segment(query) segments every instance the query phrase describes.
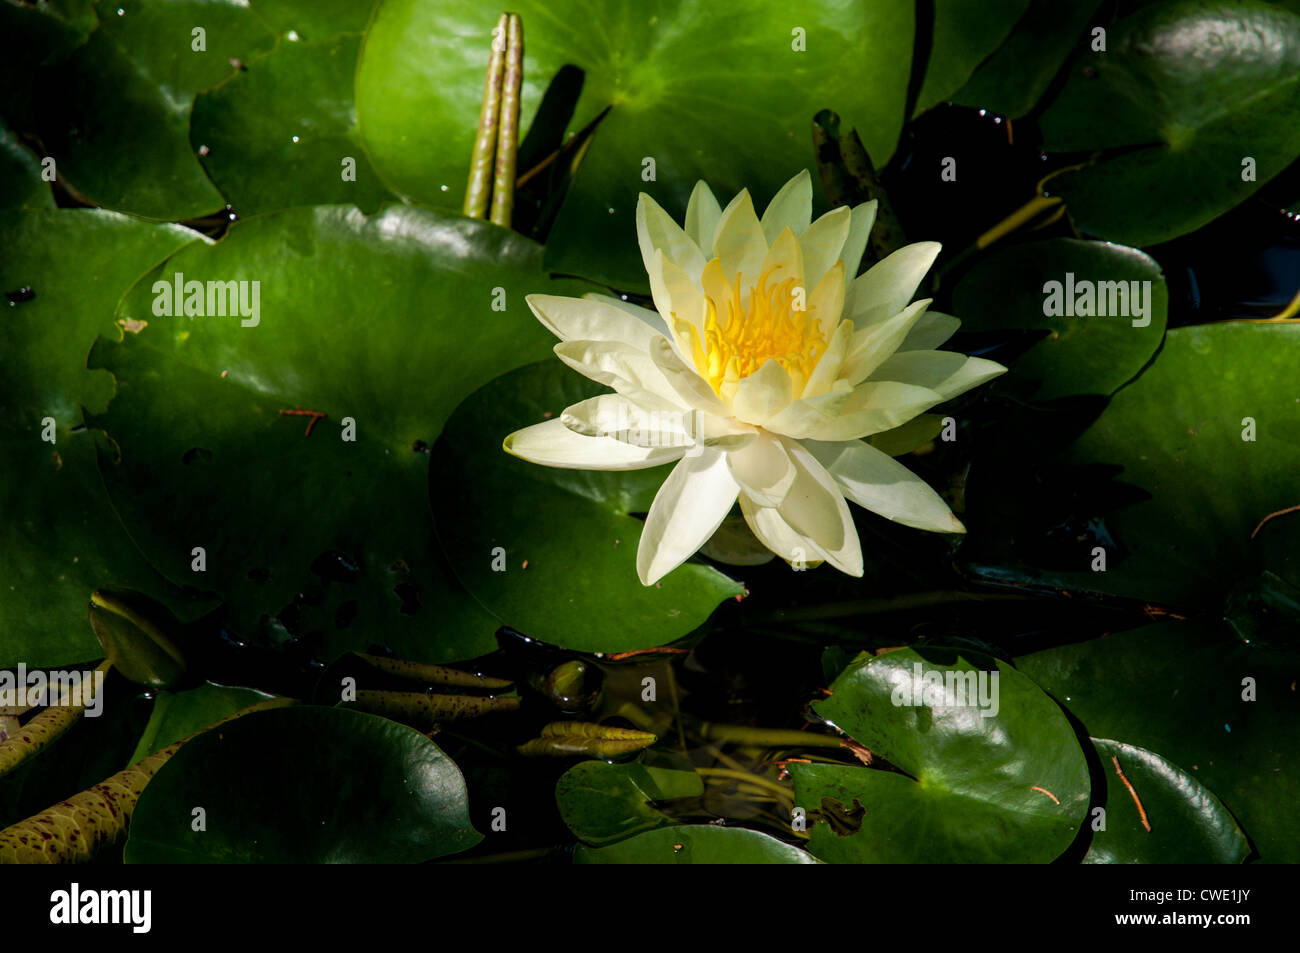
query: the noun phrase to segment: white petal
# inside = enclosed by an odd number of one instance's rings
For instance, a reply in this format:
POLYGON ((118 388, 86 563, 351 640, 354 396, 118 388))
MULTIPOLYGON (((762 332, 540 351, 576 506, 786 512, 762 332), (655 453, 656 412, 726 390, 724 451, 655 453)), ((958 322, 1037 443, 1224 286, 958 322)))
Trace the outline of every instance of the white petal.
POLYGON ((721 206, 706 183, 702 179, 696 183, 689 200, 685 220, 685 231, 696 243, 707 260, 714 257, 713 246, 718 223, 722 213, 721 206))
POLYGON ((812 429, 805 436, 811 439, 834 442, 852 440, 898 427, 942 401, 942 395, 925 387, 888 381, 870 381, 858 386, 841 408, 838 417, 812 429))
POLYGON ((686 273, 697 284, 706 260, 698 245, 686 233, 648 194, 640 193, 636 213, 638 240, 645 266, 648 272, 656 250, 662 251, 666 258, 686 273))
POLYGON ((502 446, 508 453, 534 463, 552 467, 592 470, 623 470, 642 469, 661 465, 683 457, 683 448, 645 448, 633 446, 607 437, 585 437, 570 430, 558 417, 520 430, 507 436, 502 446))
POLYGON ((774 507, 762 507, 750 500, 742 492, 739 497, 741 511, 750 529, 763 545, 789 563, 805 566, 813 565, 825 561, 826 556, 814 542, 798 533, 787 523, 774 507))
POLYGON ((633 303, 610 295, 589 292, 583 295, 584 299, 598 302, 617 308, 649 325, 663 336, 669 336, 670 332, 663 317, 656 310, 645 308, 633 303))
MULTIPOLYGON (((554 347, 554 353, 567 365, 592 380, 612 388, 634 402, 648 409, 672 410, 683 406, 675 391, 647 353, 629 345, 610 341, 574 341, 561 342, 554 347)), ((666 339, 658 338, 666 346, 666 339)))
POLYGON ((838 259, 844 262, 846 275, 850 280, 857 276, 877 214, 877 200, 872 200, 852 208, 850 229, 838 259))
POLYGON ((871 376, 872 380, 898 381, 926 387, 949 399, 1004 373, 1007 368, 988 360, 945 351, 917 350, 895 354, 875 369, 871 376))
POLYGON ((922 530, 960 534, 965 530, 939 495, 922 480, 887 454, 861 441, 842 443, 824 443, 809 441, 805 445, 826 468, 849 499, 861 506, 893 521, 922 530))
POLYGON ((835 330, 829 342, 825 354, 821 357, 807 383, 801 396, 806 398, 825 393, 831 390, 839 374, 847 355, 854 330, 851 322, 843 322, 835 330))
POLYGON ((731 400, 731 410, 736 418, 756 426, 763 426, 790 403, 794 397, 792 381, 788 373, 775 358, 769 358, 758 371, 739 381, 736 386, 735 393, 731 400))
POLYGON ((836 381, 831 390, 821 394, 792 401, 784 410, 769 421, 764 428, 772 432, 797 439, 814 434, 824 427, 833 423, 840 415, 843 407, 853 393, 853 387, 845 381, 836 381))
POLYGON ((647 270, 653 299, 657 310, 671 326, 671 319, 675 317, 689 322, 702 330, 705 305, 703 293, 698 275, 693 279, 672 261, 668 260, 661 249, 656 249, 647 270))
POLYGON ((894 252, 851 283, 846 301, 845 314, 861 327, 895 314, 904 309, 941 250, 941 245, 936 242, 921 242, 908 245, 894 252))
POLYGON ((738 488, 731 476, 723 452, 706 448, 698 454, 684 456, 658 491, 646 519, 637 554, 638 575, 644 585, 652 585, 695 553, 714 533, 736 501, 738 488))
POLYGON ((670 447, 685 448, 695 445, 696 420, 697 412, 688 410, 661 411, 645 409, 616 394, 607 394, 587 399, 567 408, 560 417, 564 425, 578 434, 590 437, 608 437, 640 447, 670 447))
POLYGON ((741 491, 757 505, 765 507, 777 507, 784 501, 796 477, 796 469, 779 438, 768 435, 761 435, 741 450, 727 453, 727 462, 732 474, 741 491))
POLYGON ((812 201, 812 186, 809 174, 805 168, 792 178, 781 188, 765 210, 761 222, 764 235, 769 245, 774 242, 784 228, 789 227, 797 237, 808 228, 811 221, 812 201))
POLYGON ((837 261, 825 274, 812 291, 807 302, 808 309, 812 312, 823 332, 830 337, 842 323, 846 289, 844 277, 845 272, 843 263, 837 261))
POLYGON ((748 191, 743 189, 722 212, 714 242, 714 256, 719 259, 724 275, 733 281, 735 275, 740 274, 742 294, 747 294, 749 288, 756 284, 762 264, 768 250, 768 245, 748 191))
POLYGON ((650 357, 679 400, 686 405, 723 418, 731 416, 730 412, 702 377, 682 360, 667 340, 661 338, 651 343, 650 357))
POLYGON ((918 322, 912 328, 899 347, 899 351, 934 349, 945 343, 959 328, 961 323, 959 319, 939 312, 927 310, 918 322))
POLYGON ((841 378, 855 385, 866 379, 878 366, 895 353, 902 342, 921 317, 931 300, 922 298, 887 320, 857 329, 849 346, 849 351, 839 372, 841 378))
POLYGON ((527 304, 542 324, 563 341, 579 340, 620 342, 643 350, 647 349, 652 338, 664 336, 661 329, 609 303, 612 299, 574 298, 540 294, 531 294, 526 297, 527 304))
POLYGON ((850 575, 859 576, 863 575, 863 563, 858 535, 846 502, 833 478, 808 450, 795 441, 785 440, 785 448, 797 471, 794 482, 777 510, 792 529, 814 541, 832 565, 850 575))
POLYGON ((840 207, 820 217, 799 237, 804 259, 805 281, 809 287, 816 287, 830 268, 839 260, 851 228, 852 212, 846 207, 840 207))

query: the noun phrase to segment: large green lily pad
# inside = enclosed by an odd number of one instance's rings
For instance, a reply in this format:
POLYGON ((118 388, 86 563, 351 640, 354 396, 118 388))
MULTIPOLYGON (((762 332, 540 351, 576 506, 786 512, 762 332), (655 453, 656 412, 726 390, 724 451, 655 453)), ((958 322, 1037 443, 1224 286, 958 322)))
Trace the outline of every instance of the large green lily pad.
MULTIPOLYGON (((833 108, 857 129, 878 167, 891 157, 900 131, 910 67, 914 14, 911 0, 856 0, 836 5, 787 0, 655 0, 649 2, 525 0, 510 7, 523 18, 525 54, 521 120, 526 129, 546 88, 561 67, 571 63, 585 71, 585 82, 571 129, 579 130, 610 106, 551 233, 546 262, 553 271, 582 275, 630 290, 649 289, 635 239, 634 215, 638 192, 647 191, 680 220, 696 180, 707 179, 724 202, 746 186, 764 204, 799 169, 812 166, 811 119, 821 108, 833 108), (654 159, 654 179, 643 178, 644 159, 654 159)), ((356 83, 363 141, 381 174, 399 191, 418 200, 460 207, 464 195, 491 40, 500 10, 468 0, 386 0, 368 32, 356 83)))
MULTIPOLYGON (((1101 493, 1107 483, 1128 487, 1131 501, 1105 513, 1091 511, 1087 500, 1076 503, 1077 533, 1091 533, 1103 516, 1106 531, 1074 548, 1072 561, 1049 565, 1027 562, 1013 544, 1045 530, 1019 524, 1019 513, 1039 513, 1025 507, 1034 461, 986 459, 973 465, 967 496, 972 548, 963 554, 973 571, 992 578, 1108 593, 1159 604, 1222 612, 1227 593, 1260 574, 1251 536, 1267 515, 1297 504, 1295 475, 1300 469, 1300 405, 1294 390, 1295 365, 1300 353, 1300 326, 1237 322, 1172 329, 1154 363, 1131 384, 1115 394, 1106 410, 1064 455, 1067 465, 1110 469, 1081 484, 1076 492, 1101 493), (1093 571, 1097 546, 1105 551, 1105 571, 1093 571)), ((1045 487, 1064 497, 1068 490, 1059 476, 1045 487)), ((1284 545, 1295 547, 1294 534, 1284 545)))
POLYGON ((0 351, 0 449, 6 462, 0 484, 0 511, 5 513, 0 539, 8 567, 0 591, 0 668, 23 662, 32 667, 56 667, 102 655, 87 618, 90 593, 98 588, 137 589, 180 609, 177 595, 147 563, 125 532, 106 495, 96 464, 96 434, 83 429, 82 407, 101 412, 112 394, 111 376, 86 369, 86 356, 97 335, 115 337, 123 332, 114 323, 115 305, 136 280, 172 252, 200 238, 196 233, 177 226, 154 225, 100 210, 39 210, 0 212, 0 291, 17 292, 27 287, 34 295, 30 300, 0 303, 5 312, 0 351), (51 427, 54 444, 43 440, 51 427))
POLYGON ((404 657, 427 661, 461 660, 492 650, 495 623, 457 586, 436 544, 428 514, 427 450, 462 397, 506 370, 548 353, 548 334, 527 310, 524 294, 543 289, 576 290, 572 283, 550 283, 540 272, 541 247, 501 228, 440 212, 398 206, 369 219, 352 207, 326 206, 265 215, 236 224, 222 242, 185 251, 137 286, 121 313, 150 323, 120 345, 101 341, 92 359, 117 377, 118 394, 98 423, 111 433, 121 453, 103 458, 103 472, 116 505, 138 543, 167 577, 218 593, 233 604, 240 629, 251 634, 263 613, 278 614, 298 596, 301 627, 327 658, 380 643, 404 657), (170 317, 155 315, 154 279, 173 283, 178 272, 187 280, 259 283, 259 322, 236 316, 170 317), (329 414, 307 430, 311 418, 281 414, 298 408, 329 414), (194 572, 194 547, 205 549, 206 571, 194 572))
POLYGON ((629 514, 646 512, 673 465, 630 471, 594 471, 545 467, 511 456, 500 447, 511 432, 562 413, 568 406, 606 391, 553 358, 502 376, 468 398, 452 417, 435 450, 430 473, 430 493, 439 536, 460 580, 498 619, 532 637, 577 650, 615 652, 664 645, 698 627, 722 600, 743 593, 743 587, 708 565, 687 562, 654 586, 642 586, 635 567, 642 522, 629 514))
POLYGON ((999 47, 1016 26, 1018 20, 1029 5, 1030 0, 997 0, 993 2, 971 3, 966 0, 935 0, 932 45, 924 79, 917 102, 917 112, 922 111, 948 98, 966 82, 979 64, 999 47))
POLYGON ((469 849, 483 838, 470 824, 466 786, 458 766, 424 735, 389 720, 344 709, 299 707, 256 712, 207 732, 184 745, 157 773, 140 797, 131 820, 125 858, 128 863, 405 863, 426 861, 469 849), (194 831, 196 807, 203 809, 205 829, 194 831))
POLYGON ((762 833, 742 828, 729 828, 710 825, 681 825, 647 832, 609 846, 597 848, 580 845, 575 849, 574 862, 580 864, 812 864, 818 862, 807 852, 762 833))
MULTIPOLYGON (((1300 862, 1300 822, 1291 808, 1298 784, 1296 726, 1300 724, 1300 696, 1293 687, 1300 676, 1300 661, 1294 653, 1243 645, 1222 627, 1166 621, 1078 644, 1036 652, 1016 658, 1016 666, 1060 701, 1092 736, 1118 739, 1160 755, 1212 791, 1235 816, 1265 863, 1300 862), (1253 678, 1255 701, 1245 700, 1243 679, 1253 678)), ((1121 757, 1121 766, 1129 773, 1128 761, 1121 757)), ((1150 817, 1154 832, 1158 817, 1150 817)))
POLYGON ((1083 230, 1132 245, 1156 244, 1195 230, 1247 198, 1300 155, 1300 125, 1294 119, 1300 108, 1300 16, 1276 3, 1181 1, 1146 5, 1108 29, 1106 51, 1081 54, 1071 65, 1067 83, 1041 118, 1046 149, 1066 152, 1105 150, 1095 162, 1051 180, 1048 190, 1064 197, 1074 222, 1083 230), (1253 162, 1250 178, 1244 175, 1247 158, 1253 162))
POLYGON ((1219 799, 1194 777, 1150 750, 1107 739, 1092 739, 1106 780, 1104 829, 1094 832, 1084 863, 1241 863, 1251 851, 1245 836, 1219 799), (1124 778, 1115 769, 1116 760, 1124 778), (1125 778, 1133 788, 1131 793, 1125 783, 1125 778))
POLYGON ((954 312, 961 317, 963 330, 1043 329, 1048 335, 1019 358, 997 386, 1001 389, 1031 389, 1035 399, 1045 401, 1080 394, 1110 394, 1137 375, 1157 351, 1165 333, 1169 294, 1159 265, 1142 251, 1118 245, 1062 238, 1001 249, 988 256, 965 275, 954 291, 954 312), (1059 288, 1059 299, 1051 294, 1059 288))
POLYGON ((824 861, 840 863, 1026 863, 1051 861, 1069 847, 1086 815, 1090 791, 1087 765, 1073 730, 1058 706, 1031 681, 1009 665, 966 650, 901 649, 855 660, 830 686, 831 696, 813 705, 816 712, 904 773, 873 768, 791 763, 797 805, 828 818, 844 813, 859 826, 833 830, 828 819, 812 824, 809 850, 824 861), (938 678, 938 690, 926 687, 938 678))

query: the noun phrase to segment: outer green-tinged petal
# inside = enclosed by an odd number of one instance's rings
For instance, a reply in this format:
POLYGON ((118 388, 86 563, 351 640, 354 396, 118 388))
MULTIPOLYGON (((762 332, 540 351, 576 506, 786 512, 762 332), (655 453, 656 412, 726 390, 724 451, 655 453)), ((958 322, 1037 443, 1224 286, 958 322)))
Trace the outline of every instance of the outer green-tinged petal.
POLYGON ((706 183, 701 180, 696 183, 689 200, 685 220, 685 230, 688 236, 694 240, 706 259, 714 257, 714 241, 718 224, 722 213, 721 206, 706 183))
POLYGON ((655 467, 681 458, 684 450, 680 447, 646 448, 633 446, 608 437, 586 437, 572 431, 558 417, 517 431, 506 438, 503 444, 504 449, 513 455, 537 464, 561 468, 600 470, 628 470, 655 467))
POLYGON ((797 471, 795 479, 783 502, 776 508, 781 516, 795 531, 812 539, 835 567, 850 575, 861 576, 864 570, 858 535, 846 502, 834 479, 806 448, 794 441, 786 440, 785 448, 797 471))
POLYGON ((859 328, 884 319, 901 311, 908 303, 941 250, 941 245, 936 242, 921 242, 908 245, 894 252, 852 282, 847 296, 845 313, 859 328))
POLYGON ((785 227, 789 227, 797 237, 808 228, 811 221, 812 199, 812 186, 809 173, 805 168, 792 178, 781 188, 765 210, 761 220, 762 229, 767 242, 772 244, 785 227))
POLYGON ((850 229, 840 254, 840 260, 844 262, 846 273, 849 279, 856 277, 877 215, 878 203, 875 199, 852 208, 850 229))
POLYGON ((607 394, 587 399, 567 408, 560 418, 564 425, 574 432, 587 437, 608 437, 642 448, 669 447, 685 448, 694 445, 697 411, 677 411, 665 412, 644 409, 621 396, 607 394))
POLYGON ((762 435, 741 450, 727 454, 727 462, 732 474, 742 493, 760 507, 777 507, 784 501, 794 482, 797 474, 796 468, 780 440, 770 435, 762 435))
POLYGON ((666 257, 661 249, 655 249, 648 273, 655 306, 666 321, 672 316, 688 321, 697 328, 702 328, 705 303, 699 277, 692 279, 687 273, 666 257))
POLYGON ((655 250, 662 251, 665 257, 684 271, 697 284, 706 259, 695 241, 647 194, 640 193, 636 211, 636 222, 639 246, 646 269, 650 271, 655 250))
POLYGON ((652 585, 700 549, 721 524, 737 498, 738 488, 727 467, 725 454, 715 449, 704 449, 700 454, 684 456, 658 491, 647 516, 638 551, 637 563, 638 575, 644 585, 652 585))
MULTIPOLYGON (((611 341, 583 341, 573 340, 554 345, 554 352, 565 364, 592 380, 612 388, 647 409, 669 410, 683 407, 677 394, 647 353, 629 345, 611 341)), ((665 339, 658 338, 671 349, 665 339)))
POLYGON ((954 317, 938 312, 927 310, 909 332, 899 347, 899 351, 934 349, 943 345, 960 327, 961 321, 954 317))
POLYGON ((870 381, 858 386, 841 408, 839 416, 828 422, 812 428, 804 436, 811 439, 833 442, 857 439, 900 426, 943 400, 942 395, 925 387, 888 381, 870 381))
POLYGON ((931 299, 923 299, 910 305, 890 318, 856 330, 839 375, 843 379, 854 385, 868 378, 877 367, 895 353, 924 313, 931 299))
POLYGON ((825 466, 847 498, 867 509, 896 522, 918 529, 959 534, 965 531, 941 497, 921 479, 888 455, 864 442, 828 443, 809 441, 804 445, 825 466))
POLYGON ((762 263, 767 253, 768 245, 748 191, 743 189, 722 212, 714 242, 714 257, 719 258, 723 274, 730 279, 739 273, 741 288, 745 290, 757 283, 762 263))
POLYGON ((735 417, 761 427, 790 404, 794 396, 790 376, 775 358, 769 358, 758 371, 739 381, 730 405, 735 417))
POLYGON ((826 555, 815 542, 801 535, 791 527, 774 507, 763 507, 752 501, 742 492, 739 498, 742 513, 748 526, 760 542, 787 562, 818 563, 826 561, 826 555))
POLYGON ((667 340, 659 339, 651 343, 650 357, 680 401, 689 406, 723 418, 731 416, 730 412, 703 378, 693 369, 684 363, 667 340))
POLYGON ((664 336, 658 328, 622 309, 607 303, 613 299, 575 298, 531 293, 526 298, 528 305, 540 322, 563 341, 574 340, 611 341, 624 343, 644 351, 648 349, 650 339, 664 336))
MULTIPOLYGON (((852 212, 846 207, 840 207, 824 215, 811 224, 799 238, 804 258, 805 280, 808 286, 816 287, 828 270, 840 259, 851 230, 852 212)), ((846 277, 853 273, 846 271, 846 277)))
POLYGON ((915 350, 895 354, 884 362, 873 372, 872 379, 907 382, 932 389, 947 400, 1004 373, 1007 368, 988 360, 945 351, 915 350))

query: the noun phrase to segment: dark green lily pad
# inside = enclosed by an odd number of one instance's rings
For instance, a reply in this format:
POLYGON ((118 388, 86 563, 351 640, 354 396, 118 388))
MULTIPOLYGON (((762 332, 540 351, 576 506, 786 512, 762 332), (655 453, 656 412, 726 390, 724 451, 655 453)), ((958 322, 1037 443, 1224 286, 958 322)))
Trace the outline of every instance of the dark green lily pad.
POLYGON ((556 802, 562 818, 577 837, 586 843, 600 847, 650 830, 673 825, 672 819, 648 803, 700 796, 704 790, 703 778, 695 772, 644 766, 637 762, 614 764, 602 761, 588 761, 573 765, 556 783, 556 802))
POLYGON ((1060 708, 1031 681, 1009 665, 966 650, 904 649, 859 658, 832 683, 829 697, 813 706, 817 713, 904 773, 874 768, 792 763, 796 804, 808 811, 811 828, 810 852, 825 861, 839 863, 1030 863, 1051 861, 1069 847, 1086 815, 1090 790, 1087 766, 1075 735, 1060 708), (931 697, 924 680, 939 678, 939 693, 931 697), (942 681, 951 678, 955 682, 945 690, 942 681), (822 819, 812 825, 814 810, 822 819))
POLYGON ((1118 245, 1062 238, 999 249, 969 271, 954 290, 954 312, 961 317, 963 331, 1043 329, 1048 335, 1017 360, 996 387, 1032 391, 1036 401, 1081 394, 1110 394, 1137 375, 1158 349, 1164 337, 1169 294, 1159 265, 1142 251, 1118 245), (1051 281, 1060 286, 1059 298, 1044 289, 1051 281), (1054 309, 1064 314, 1046 315, 1049 300, 1054 309), (1078 305, 1091 314, 1079 316, 1078 305))
POLYGON ((1231 2, 1180 1, 1145 5, 1108 29, 1106 52, 1086 52, 1071 63, 1068 81, 1041 119, 1046 149, 1065 152, 1105 150, 1095 162, 1049 180, 1048 191, 1063 197, 1078 228, 1135 246, 1163 242, 1197 229, 1246 199, 1300 155, 1300 126, 1294 119, 1300 108, 1300 16, 1279 5, 1250 0, 1231 2), (1253 160, 1252 176, 1244 176, 1246 159, 1253 160))
MULTIPOLYGON (((546 261, 551 270, 593 278, 631 291, 649 289, 635 238, 634 218, 638 192, 647 191, 680 220, 696 180, 707 179, 723 203, 746 186, 763 204, 797 171, 811 165, 810 120, 821 108, 835 108, 857 130, 877 167, 891 157, 901 128, 910 64, 915 7, 909 0, 858 0, 836 5, 770 0, 760 2, 655 0, 651 2, 525 0, 510 7, 523 18, 525 53, 521 122, 526 129, 546 87, 562 66, 572 63, 586 72, 572 127, 575 132, 610 107, 551 232, 546 261), (655 160, 655 179, 642 178, 646 158, 655 160)), ((498 8, 463 0, 386 0, 368 32, 357 79, 357 103, 364 142, 378 170, 395 189, 420 201, 461 207, 498 8)))
POLYGON ((1244 835, 1221 801, 1193 776, 1153 752, 1121 742, 1092 738, 1106 778, 1105 829, 1095 832, 1083 863, 1241 863, 1251 851, 1244 835), (1128 788, 1116 772, 1114 758, 1141 803, 1141 813, 1128 788), (1143 826, 1143 814, 1150 829, 1143 826))
POLYGON ((1031 0, 999 0, 975 4, 962 0, 935 0, 932 45, 924 79, 917 103, 918 113, 947 99, 966 82, 979 64, 999 47, 1012 31, 1031 0))
POLYGON ((298 616, 297 626, 326 658, 378 644, 390 646, 401 658, 434 662, 468 658, 493 650, 496 624, 457 584, 436 544, 428 514, 427 451, 461 398, 503 371, 548 353, 549 336, 523 302, 529 291, 577 291, 574 283, 550 283, 539 271, 541 247, 505 230, 442 212, 396 207, 369 219, 350 207, 324 206, 272 214, 237 223, 222 242, 185 251, 136 287, 121 312, 150 323, 122 344, 100 342, 92 361, 115 374, 119 392, 98 424, 110 431, 121 453, 102 459, 106 484, 131 533, 159 570, 172 579, 216 592, 233 604, 238 628, 251 635, 264 614, 298 616), (188 281, 235 281, 260 282, 258 322, 235 316, 169 317, 154 314, 154 278, 173 283, 178 272, 188 281), (193 547, 205 548, 206 570, 194 572, 193 547), (289 415, 297 408, 329 414, 322 420, 289 415))
POLYGON ((1300 672, 1296 653, 1246 646, 1222 628, 1190 623, 1164 622, 1076 644, 1017 657, 1016 666, 1059 700, 1094 737, 1119 738, 1158 754, 1210 789, 1235 816, 1265 863, 1300 862, 1300 821, 1291 808, 1298 785, 1296 727, 1300 722, 1300 696, 1294 687, 1300 672), (1254 679, 1255 702, 1243 699, 1245 678, 1254 679))
POLYGON ((102 655, 87 618, 90 593, 98 588, 136 589, 167 603, 173 610, 187 615, 184 603, 143 558, 123 528, 105 493, 96 463, 96 434, 82 428, 82 408, 101 412, 112 393, 112 379, 104 373, 86 370, 86 356, 97 335, 115 337, 123 332, 113 322, 116 303, 133 283, 163 258, 200 237, 187 229, 141 222, 116 213, 94 210, 0 212, 0 290, 14 294, 28 288, 34 297, 0 301, 4 314, 0 368, 0 446, 6 462, 0 485, 0 508, 6 515, 0 534, 0 548, 11 557, 0 593, 0 668, 22 661, 32 667, 57 667, 102 655), (54 444, 42 438, 52 425, 54 444))
POLYGON ((189 741, 160 769, 141 795, 132 818, 124 857, 128 863, 408 863, 425 861, 464 851, 483 839, 469 822, 467 789, 458 766, 421 733, 383 718, 336 708, 297 707, 254 712, 189 741), (203 808, 206 830, 194 831, 195 808, 203 808))
POLYGON ((513 431, 562 413, 568 406, 606 391, 553 358, 500 377, 470 396, 452 417, 435 449, 430 474, 430 493, 439 536, 459 579, 497 619, 537 639, 581 651, 618 652, 667 644, 699 626, 722 600, 743 593, 743 587, 711 567, 688 561, 653 587, 640 584, 635 559, 643 523, 629 514, 646 512, 673 465, 630 471, 594 471, 545 467, 511 456, 501 449, 503 439, 513 431), (493 570, 495 548, 504 550, 504 571, 493 570))
POLYGON ((803 850, 756 831, 740 828, 729 828, 710 825, 682 825, 647 832, 609 846, 596 848, 580 845, 575 849, 574 862, 580 864, 815 864, 817 860, 803 850))

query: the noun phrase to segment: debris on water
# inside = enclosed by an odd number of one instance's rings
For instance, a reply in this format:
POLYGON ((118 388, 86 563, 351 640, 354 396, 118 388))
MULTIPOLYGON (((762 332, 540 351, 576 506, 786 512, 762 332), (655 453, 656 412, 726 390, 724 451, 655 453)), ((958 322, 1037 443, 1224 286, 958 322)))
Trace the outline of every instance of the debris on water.
POLYGON ((5 295, 9 302, 11 307, 34 299, 37 295, 30 286, 25 286, 15 291, 6 292, 5 295))

